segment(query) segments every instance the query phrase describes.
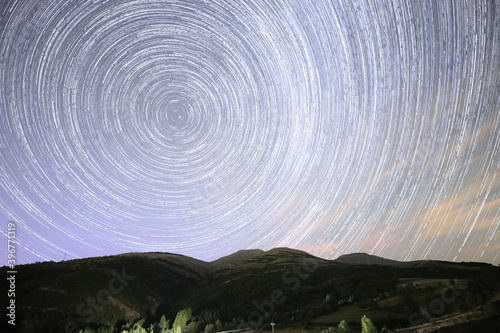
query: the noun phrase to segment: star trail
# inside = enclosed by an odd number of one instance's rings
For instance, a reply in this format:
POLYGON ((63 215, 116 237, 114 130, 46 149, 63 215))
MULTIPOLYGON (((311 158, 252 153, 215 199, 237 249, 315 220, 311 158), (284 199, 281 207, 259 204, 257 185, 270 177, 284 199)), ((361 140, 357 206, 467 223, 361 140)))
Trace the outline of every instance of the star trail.
MULTIPOLYGON (((446 1, 218 0, 42 1, 22 0, 0 2, 0 217, 4 241, 9 220, 17 223, 19 263, 148 251, 174 252, 210 261, 241 249, 287 246, 331 259, 345 253, 365 252, 398 260, 432 259, 500 263, 500 10, 496 1, 446 1)), ((3 265, 7 262, 6 246, 1 247, 3 265)))

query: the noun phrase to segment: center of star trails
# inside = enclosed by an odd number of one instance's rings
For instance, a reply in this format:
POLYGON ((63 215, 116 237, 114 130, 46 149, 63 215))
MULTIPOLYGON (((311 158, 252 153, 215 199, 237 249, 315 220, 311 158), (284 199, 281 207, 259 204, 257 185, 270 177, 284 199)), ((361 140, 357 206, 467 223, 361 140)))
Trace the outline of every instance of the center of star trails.
POLYGON ((162 121, 166 123, 169 131, 176 132, 185 132, 189 127, 191 123, 191 116, 192 118, 191 107, 187 103, 177 100, 170 101, 164 108, 163 113, 164 112, 162 121))

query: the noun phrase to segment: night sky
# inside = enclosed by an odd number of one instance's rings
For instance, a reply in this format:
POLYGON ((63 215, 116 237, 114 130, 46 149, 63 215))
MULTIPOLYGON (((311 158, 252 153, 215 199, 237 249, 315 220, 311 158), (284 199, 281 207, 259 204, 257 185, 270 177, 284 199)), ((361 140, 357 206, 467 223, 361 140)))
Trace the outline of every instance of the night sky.
POLYGON ((497 1, 463 1, 207 0, 63 1, 5 0, 0 2, 0 177, 1 265, 7 264, 7 223, 14 220, 17 234, 17 264, 146 251, 174 252, 210 261, 241 249, 291 247, 331 260, 345 253, 364 252, 398 260, 432 259, 500 263, 500 6, 497 1))

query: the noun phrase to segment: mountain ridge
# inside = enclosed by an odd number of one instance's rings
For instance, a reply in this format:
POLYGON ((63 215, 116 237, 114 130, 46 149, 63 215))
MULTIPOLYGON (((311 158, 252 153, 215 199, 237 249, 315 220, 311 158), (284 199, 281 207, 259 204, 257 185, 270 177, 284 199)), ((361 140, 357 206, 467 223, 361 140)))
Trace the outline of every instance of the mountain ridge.
POLYGON ((374 265, 394 267, 413 267, 417 265, 422 262, 422 260, 410 261, 398 261, 377 256, 361 252, 356 253, 346 254, 340 256, 333 261, 348 264, 353 264, 374 265))
POLYGON ((169 258, 173 259, 180 258, 196 263, 201 267, 210 267, 210 271, 237 267, 247 261, 260 256, 271 255, 282 255, 286 254, 310 256, 319 260, 348 264, 375 265, 397 267, 411 267, 427 260, 401 261, 395 260, 361 252, 346 254, 341 255, 335 259, 326 259, 316 256, 304 251, 286 247, 277 247, 266 251, 259 249, 243 249, 211 261, 205 261, 184 255, 166 252, 132 252, 120 254, 118 256, 141 256, 153 258, 169 258))

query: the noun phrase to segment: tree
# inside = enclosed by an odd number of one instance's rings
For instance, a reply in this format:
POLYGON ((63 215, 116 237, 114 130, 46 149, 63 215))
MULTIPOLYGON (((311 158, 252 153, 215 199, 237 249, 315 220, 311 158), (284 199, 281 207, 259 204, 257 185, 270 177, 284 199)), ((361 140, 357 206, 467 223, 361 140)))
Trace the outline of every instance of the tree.
POLYGON ((336 329, 334 327, 330 327, 325 330, 322 330, 321 333, 335 333, 336 329))
POLYGON ((205 333, 214 333, 215 331, 214 323, 213 325, 212 323, 207 325, 206 326, 204 332, 205 333))
POLYGON ((183 331, 185 333, 195 333, 200 331, 201 329, 201 322, 197 322, 195 319, 196 317, 192 319, 190 323, 188 323, 183 331))
POLYGON ((223 324, 222 323, 218 318, 215 324, 217 332, 218 331, 222 331, 223 328, 223 324))
POLYGON ((142 328, 142 326, 144 323, 145 319, 142 319, 140 320, 134 324, 132 329, 133 331, 138 329, 142 328))
POLYGON ((344 320, 343 320, 339 323, 338 327, 338 331, 341 332, 351 332, 351 331, 346 321, 344 320))
POLYGON ((362 332, 363 333, 378 333, 378 331, 370 319, 365 316, 367 315, 364 315, 361 320, 362 332))
POLYGON ((192 317, 192 312, 190 308, 186 309, 184 309, 179 311, 176 317, 172 326, 173 330, 177 332, 180 331, 184 330, 187 324, 192 317))
POLYGON ((352 331, 345 320, 343 320, 339 323, 338 327, 330 327, 327 329, 322 331, 322 333, 349 333, 352 331))
POLYGON ((169 321, 167 321, 165 315, 162 315, 161 319, 160 320, 159 326, 161 330, 164 330, 169 328, 169 321))
POLYGON ((234 330, 238 328, 238 326, 237 322, 235 318, 233 318, 231 322, 225 322, 224 327, 224 331, 234 330))

